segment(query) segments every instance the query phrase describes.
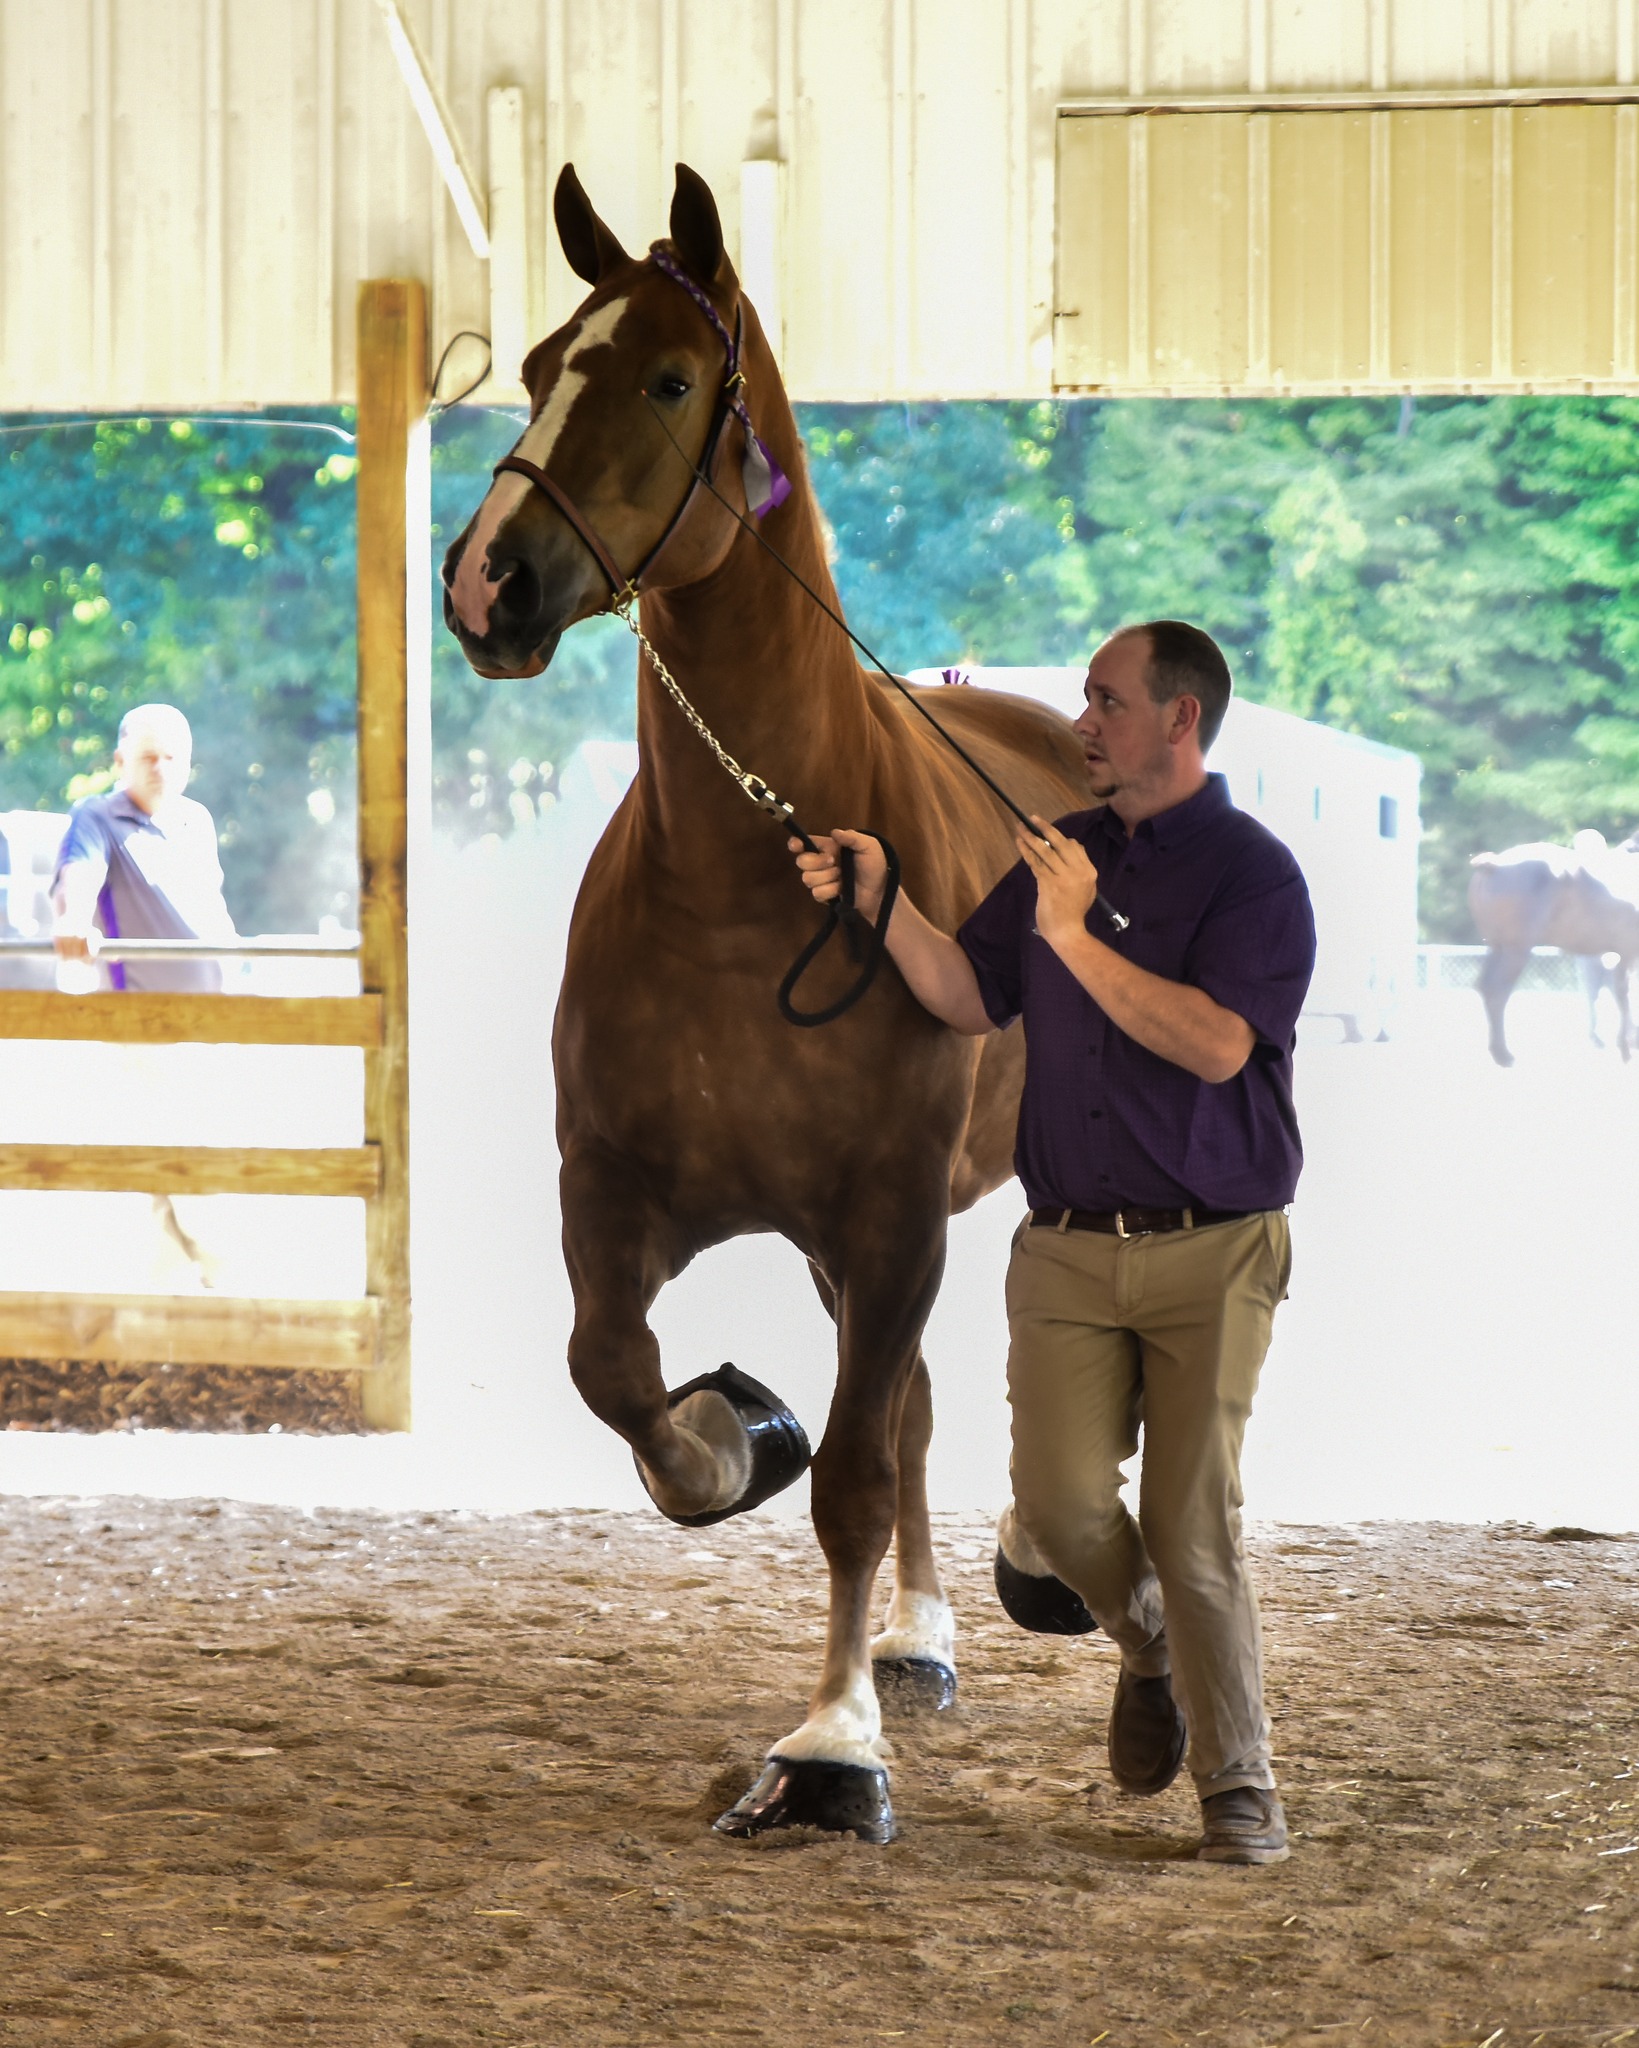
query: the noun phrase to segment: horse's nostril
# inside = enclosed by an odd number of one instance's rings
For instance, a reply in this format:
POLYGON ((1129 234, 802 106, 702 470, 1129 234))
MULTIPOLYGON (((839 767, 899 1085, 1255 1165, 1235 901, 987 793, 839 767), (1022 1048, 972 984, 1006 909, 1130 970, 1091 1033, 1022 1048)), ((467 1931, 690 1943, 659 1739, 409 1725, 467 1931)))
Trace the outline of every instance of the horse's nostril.
POLYGON ((494 564, 496 586, 491 609, 493 620, 515 627, 529 623, 538 616, 542 605, 542 593, 540 581, 532 567, 521 558, 494 564))

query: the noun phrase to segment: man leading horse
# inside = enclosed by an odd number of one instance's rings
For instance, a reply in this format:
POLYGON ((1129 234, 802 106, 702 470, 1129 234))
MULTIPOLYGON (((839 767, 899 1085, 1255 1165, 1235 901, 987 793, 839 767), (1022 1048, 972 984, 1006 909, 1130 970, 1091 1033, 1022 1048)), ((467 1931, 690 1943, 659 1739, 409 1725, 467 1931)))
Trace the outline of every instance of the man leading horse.
MULTIPOLYGON (((1291 1261, 1286 1213, 1302 1161, 1292 1094, 1293 1033, 1314 963, 1314 926, 1305 881, 1287 847, 1230 803, 1226 783, 1204 765, 1231 694, 1228 664, 1208 635, 1178 621, 1119 631, 1092 657, 1078 726, 1098 807, 1018 835, 1019 861, 951 937, 903 895, 890 913, 885 945, 916 1000, 953 1031, 980 1037, 1023 1019, 1029 1049, 1015 1160, 1030 1208, 1015 1238, 1007 1283, 1014 1504, 1003 1520, 997 1585, 1017 1620, 1054 1631, 1102 1626, 1122 1652, 1107 1741, 1112 1776, 1126 1792, 1155 1795, 1175 1780, 1187 1748, 1204 1820, 1198 1855, 1209 1862, 1273 1863, 1289 1853, 1263 1702, 1259 1615, 1239 1533, 1241 1439, 1291 1261), (1144 1457, 1139 1519, 1123 1507, 1121 1463, 1135 1452, 1142 1418, 1144 1457), (1126 915, 1119 931, 1092 916, 1101 893, 1126 915)), ((886 869, 881 847, 869 834, 840 829, 797 860, 817 900, 837 894, 839 849, 854 854, 858 906, 875 917, 886 869)))
POLYGON ((631 1446, 646 1491, 668 1517, 694 1527, 745 1511, 797 1476, 809 1458, 803 1432, 769 1387, 728 1365, 668 1389, 648 1314, 657 1292, 703 1249, 744 1232, 776 1231, 805 1253, 838 1332, 837 1386, 812 1465, 812 1513, 831 1583, 825 1649, 804 1720, 766 1751, 766 1769, 716 1825, 733 1836, 804 1822, 884 1841, 893 1835, 877 1680, 887 1674, 945 1705, 955 1694, 954 1620, 936 1571, 924 1481, 933 1410, 920 1339, 942 1272, 948 1218, 1009 1178, 1024 1060, 1020 1033, 950 1031, 891 972, 826 1029, 793 1031, 775 1001, 779 972, 811 935, 811 912, 770 816, 809 819, 854 818, 893 841, 911 897, 939 929, 958 928, 1013 860, 1011 833, 993 792, 1049 817, 1081 809, 1092 794, 1084 750, 1067 723, 1038 706, 983 690, 892 692, 859 668, 842 623, 798 433, 769 345, 732 269, 709 188, 679 165, 667 239, 636 259, 626 252, 566 167, 554 197, 561 246, 590 291, 573 317, 525 360, 531 422, 445 561, 446 621, 480 674, 541 675, 574 622, 615 608, 638 633, 638 773, 591 859, 573 917, 554 1038, 565 1256, 576 1305, 568 1363, 581 1396, 631 1446), (884 1627, 871 1635, 875 1577, 892 1540, 895 1578, 884 1627))

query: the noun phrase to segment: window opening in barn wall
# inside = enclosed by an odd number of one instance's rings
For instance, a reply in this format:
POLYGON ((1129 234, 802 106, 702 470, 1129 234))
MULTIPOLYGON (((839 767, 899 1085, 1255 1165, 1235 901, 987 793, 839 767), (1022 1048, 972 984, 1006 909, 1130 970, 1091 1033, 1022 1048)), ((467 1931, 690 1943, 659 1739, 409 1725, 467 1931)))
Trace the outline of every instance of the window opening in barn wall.
MULTIPOLYGON (((25 415, 0 419, 0 823, 8 865, 0 938, 40 946, 51 938, 50 878, 71 810, 118 787, 113 757, 123 712, 146 701, 177 705, 193 729, 193 773, 186 793, 209 810, 218 834, 225 900, 239 935, 334 944, 341 957, 225 960, 223 992, 247 997, 350 995, 358 990, 358 963, 346 953, 358 921, 355 450, 351 409, 298 410, 223 420, 155 415, 49 423, 25 415)), ((0 1146, 359 1147, 363 1053, 346 1045, 131 1044, 19 1038, 6 1041, 8 1084, 0 1099, 0 1146)), ((154 1220, 147 1192, 42 1191, 0 1190, 0 1290, 72 1294, 173 1292, 347 1300, 363 1294, 363 1199, 350 1195, 202 1195, 176 1203, 205 1255, 196 1261, 154 1220)), ((110 985, 110 971, 0 948, 0 988, 76 990, 110 985)))

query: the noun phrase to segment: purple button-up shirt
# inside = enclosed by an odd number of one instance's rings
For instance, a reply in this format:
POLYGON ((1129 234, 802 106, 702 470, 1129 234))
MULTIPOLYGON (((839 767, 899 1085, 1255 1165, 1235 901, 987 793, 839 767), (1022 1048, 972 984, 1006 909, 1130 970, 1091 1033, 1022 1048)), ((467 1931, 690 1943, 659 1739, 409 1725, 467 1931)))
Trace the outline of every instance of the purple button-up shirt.
POLYGON ((1306 883, 1290 850, 1255 820, 1233 807, 1224 777, 1214 774, 1194 797, 1128 831, 1107 806, 1060 819, 1058 829, 1085 845, 1107 902, 1132 920, 1118 935, 1095 907, 1087 919, 1089 932, 1147 971, 1199 988, 1252 1026, 1257 1042, 1240 1074, 1212 1085, 1149 1050, 1116 1027, 1034 928, 1036 881, 1022 861, 1000 881, 956 934, 974 967, 986 1011, 1000 1028, 1022 1016, 1029 1046, 1014 1163, 1032 1208, 1108 1211, 1125 1207, 1261 1210, 1284 1206, 1294 1192, 1303 1159, 1291 1088, 1295 1026, 1315 961, 1314 925, 1306 883))

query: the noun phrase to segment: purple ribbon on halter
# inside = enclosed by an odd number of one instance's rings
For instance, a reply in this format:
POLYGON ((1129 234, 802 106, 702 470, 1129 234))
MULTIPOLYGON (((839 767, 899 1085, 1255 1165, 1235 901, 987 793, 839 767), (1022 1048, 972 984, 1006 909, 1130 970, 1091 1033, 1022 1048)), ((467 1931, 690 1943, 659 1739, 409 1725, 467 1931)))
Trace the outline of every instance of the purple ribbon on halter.
POLYGON ((729 375, 725 389, 732 392, 727 405, 742 426, 746 444, 741 478, 749 510, 758 518, 782 504, 790 493, 791 483, 753 426, 740 390, 743 386, 738 347, 709 298, 675 261, 662 242, 651 245, 650 254, 657 267, 682 287, 698 305, 724 345, 729 375))

